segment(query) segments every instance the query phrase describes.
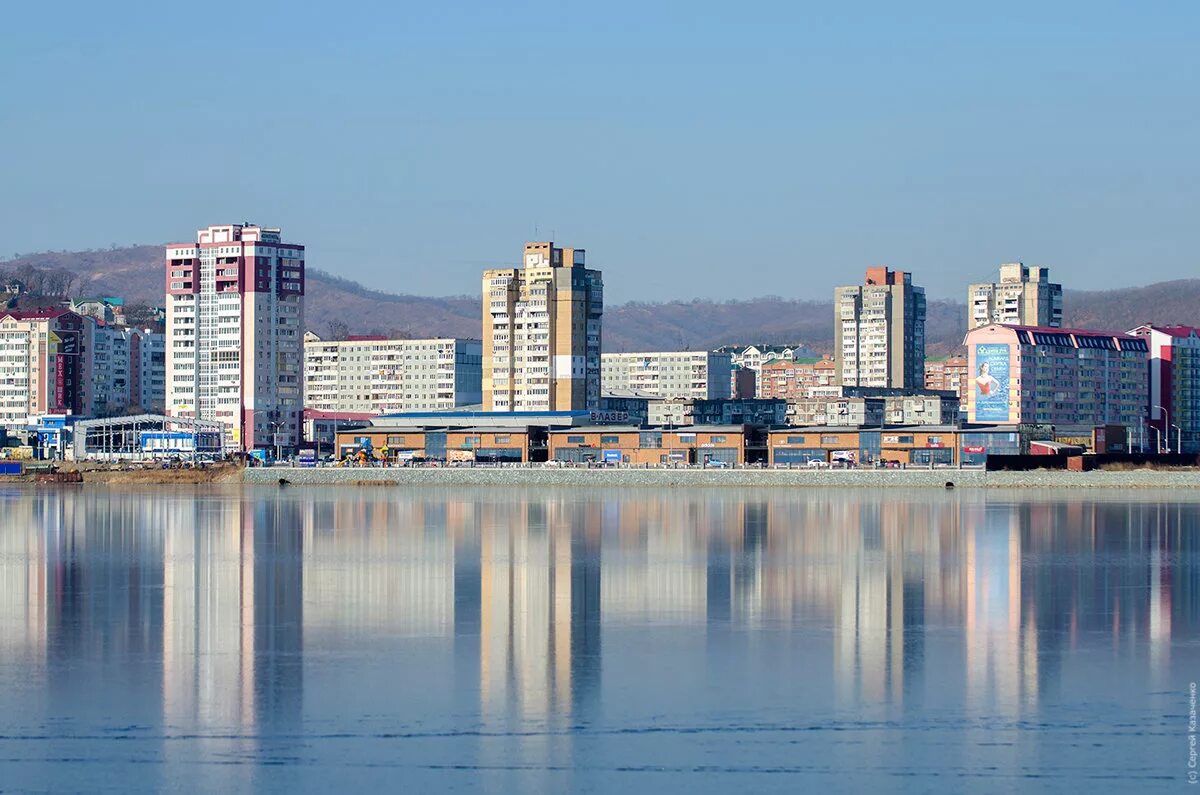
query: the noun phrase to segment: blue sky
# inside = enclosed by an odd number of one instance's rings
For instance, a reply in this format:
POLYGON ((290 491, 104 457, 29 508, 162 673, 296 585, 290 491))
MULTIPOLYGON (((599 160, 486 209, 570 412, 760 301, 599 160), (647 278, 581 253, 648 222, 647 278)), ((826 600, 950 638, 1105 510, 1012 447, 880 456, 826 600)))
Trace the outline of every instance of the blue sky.
POLYGON ((476 293, 482 267, 518 262, 522 242, 537 237, 588 248, 589 263, 604 269, 608 300, 765 296, 826 298, 834 284, 855 282, 870 263, 909 269, 932 296, 962 298, 968 281, 987 277, 1004 260, 1047 265, 1068 288, 1121 286, 1197 275, 1200 115, 1200 4, 1115 2, 1081 3, 353 3, 22 3, 5 9, 0 112, 0 254, 190 239, 198 225, 246 219, 281 226, 289 238, 307 244, 311 264, 389 291, 425 294, 476 293))

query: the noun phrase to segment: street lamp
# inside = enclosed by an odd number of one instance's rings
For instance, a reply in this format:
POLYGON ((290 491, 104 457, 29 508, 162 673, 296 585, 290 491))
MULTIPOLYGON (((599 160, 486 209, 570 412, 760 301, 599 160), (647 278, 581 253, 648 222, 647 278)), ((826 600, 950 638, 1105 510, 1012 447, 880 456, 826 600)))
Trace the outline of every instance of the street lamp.
POLYGON ((1162 405, 1155 405, 1151 408, 1157 408, 1163 412, 1163 426, 1159 430, 1159 440, 1160 454, 1164 451, 1162 450, 1164 437, 1166 442, 1166 454, 1170 453, 1169 437, 1168 433, 1170 428, 1169 415, 1168 411, 1162 405))
POLYGON ((1175 428, 1177 432, 1177 440, 1176 453, 1181 455, 1182 451, 1182 430, 1180 426, 1174 424, 1170 426, 1175 428))

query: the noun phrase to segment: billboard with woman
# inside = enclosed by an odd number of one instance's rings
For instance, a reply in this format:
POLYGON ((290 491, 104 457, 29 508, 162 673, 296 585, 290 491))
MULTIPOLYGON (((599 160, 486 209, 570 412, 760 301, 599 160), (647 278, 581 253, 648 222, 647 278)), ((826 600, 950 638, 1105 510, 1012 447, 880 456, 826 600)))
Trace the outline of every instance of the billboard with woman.
POLYGON ((1008 344, 977 344, 975 348, 973 382, 975 405, 975 422, 1010 422, 1010 349, 1008 344))

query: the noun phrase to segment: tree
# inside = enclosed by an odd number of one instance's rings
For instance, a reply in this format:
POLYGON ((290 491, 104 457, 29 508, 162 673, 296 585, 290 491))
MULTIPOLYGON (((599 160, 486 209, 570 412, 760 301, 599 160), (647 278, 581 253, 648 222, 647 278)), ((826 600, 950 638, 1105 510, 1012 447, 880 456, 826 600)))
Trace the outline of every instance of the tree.
POLYGON ((349 328, 347 323, 341 320, 333 320, 328 323, 328 339, 331 341, 339 341, 347 339, 349 335, 349 328))

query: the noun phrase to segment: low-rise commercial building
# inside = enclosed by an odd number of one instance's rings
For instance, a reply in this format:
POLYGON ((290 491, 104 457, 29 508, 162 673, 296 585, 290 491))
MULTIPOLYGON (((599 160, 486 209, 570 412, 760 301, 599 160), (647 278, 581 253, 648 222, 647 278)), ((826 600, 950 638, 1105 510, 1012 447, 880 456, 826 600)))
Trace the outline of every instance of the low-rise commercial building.
POLYGON ((969 423, 1001 423, 1074 426, 1123 425, 1128 430, 1130 439, 1144 440, 1146 435, 1148 340, 1127 334, 1098 331, 994 324, 975 329, 966 335, 972 384, 969 395, 967 417, 969 423))
POLYGON ((727 353, 704 351, 677 352, 606 353, 601 356, 602 387, 604 392, 626 390, 667 398, 684 398, 717 399, 730 397, 731 371, 731 356, 727 353))
POLYGON ((870 387, 823 386, 810 389, 811 398, 788 400, 787 423, 791 425, 868 426, 888 424, 901 425, 944 425, 957 423, 961 403, 955 393, 942 391, 893 389, 870 387))
POLYGON ((390 463, 422 460, 453 462, 502 463, 520 463, 546 460, 546 429, 533 426, 440 428, 436 427, 409 428, 372 425, 368 427, 337 432, 337 457, 356 456, 361 450, 373 460, 384 460, 390 463))
POLYGON ((698 464, 711 466, 719 462, 725 465, 742 464, 764 447, 765 434, 743 425, 660 428, 621 426, 605 428, 582 428, 553 430, 549 434, 550 459, 574 463, 600 463, 642 465, 698 464))
POLYGON ((895 462, 907 465, 982 465, 989 455, 1016 455, 1028 452, 1030 439, 1050 437, 1047 430, 998 425, 963 428, 955 426, 889 426, 882 428, 802 427, 771 430, 768 435, 769 460, 772 465, 806 465, 815 461, 819 465, 871 465, 882 462, 895 462))

